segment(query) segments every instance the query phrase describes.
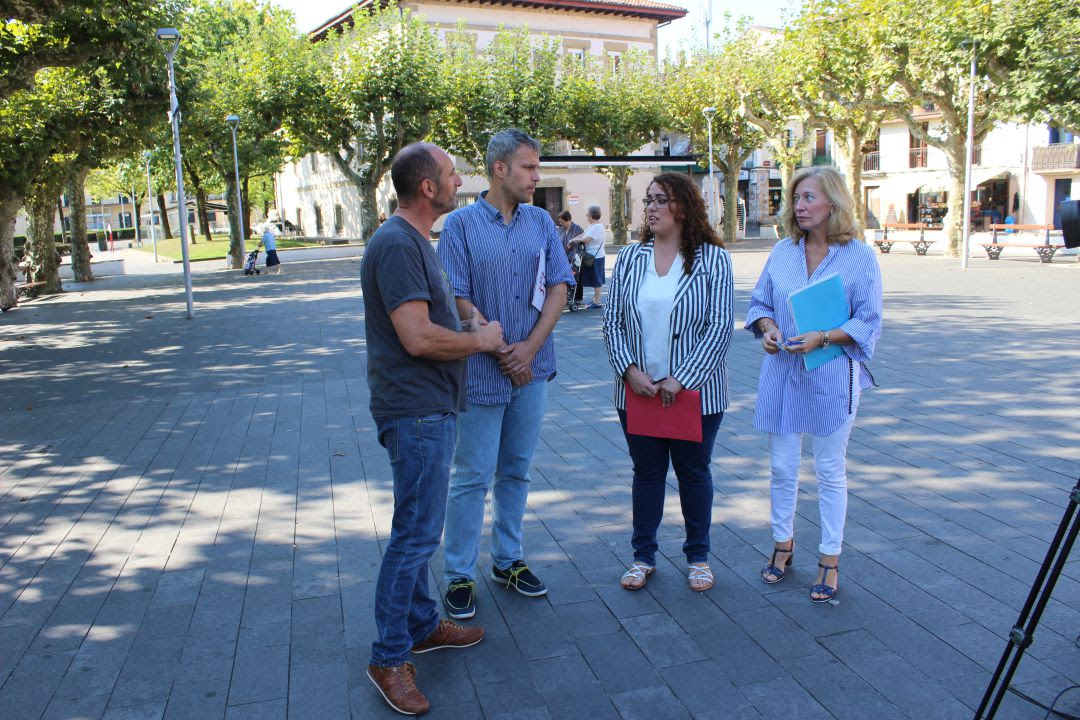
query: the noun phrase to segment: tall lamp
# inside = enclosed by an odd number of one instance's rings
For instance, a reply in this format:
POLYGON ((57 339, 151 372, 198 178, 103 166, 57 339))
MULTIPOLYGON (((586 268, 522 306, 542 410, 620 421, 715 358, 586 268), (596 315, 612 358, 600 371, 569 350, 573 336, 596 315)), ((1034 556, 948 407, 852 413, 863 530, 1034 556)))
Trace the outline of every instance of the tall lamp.
POLYGON ((712 120, 717 111, 715 107, 710 106, 703 109, 702 111, 707 123, 709 163, 709 218, 710 224, 714 229, 717 223, 716 218, 716 207, 718 196, 716 191, 714 178, 713 147, 712 120))
POLYGON ((156 38, 164 44, 168 66, 170 93, 170 107, 169 114, 172 128, 175 170, 177 185, 177 203, 185 287, 185 294, 188 319, 194 319, 191 271, 188 244, 187 209, 183 178, 179 130, 180 113, 177 99, 174 66, 174 57, 180 43, 181 37, 179 31, 174 28, 161 28, 156 31, 156 38))
POLYGON ((238 166, 237 143, 236 144, 237 130, 240 119, 237 115, 231 114, 226 117, 226 121, 229 125, 231 130, 234 160, 235 183, 235 187, 237 211, 237 224, 239 236, 240 255, 239 260, 242 264, 243 259, 246 255, 244 226, 243 221, 242 196, 238 166))

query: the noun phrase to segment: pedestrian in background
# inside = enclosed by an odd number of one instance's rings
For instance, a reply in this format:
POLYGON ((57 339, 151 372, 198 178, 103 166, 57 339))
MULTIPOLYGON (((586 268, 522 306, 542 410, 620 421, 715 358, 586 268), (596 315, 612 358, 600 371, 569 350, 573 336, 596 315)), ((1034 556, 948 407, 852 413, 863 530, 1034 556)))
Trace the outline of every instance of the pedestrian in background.
POLYGON ((268 222, 263 224, 263 231, 261 239, 266 253, 266 266, 269 273, 273 267, 274 274, 282 274, 281 263, 276 248, 276 234, 271 224, 268 222))
POLYGON ((593 288, 593 300, 586 305, 587 309, 603 309, 602 298, 603 287, 605 283, 605 233, 604 226, 600 224, 601 214, 601 209, 595 205, 589 207, 586 212, 586 219, 590 223, 582 235, 575 239, 586 243, 583 258, 579 284, 583 287, 593 288))
POLYGON ((584 232, 580 226, 572 221, 572 215, 568 210, 564 210, 557 216, 556 224, 559 228, 561 240, 565 248, 568 262, 574 277, 574 286, 567 289, 567 309, 572 312, 576 311, 583 298, 583 288, 580 281, 581 256, 584 250, 585 243, 578 239, 584 232))
POLYGON ((794 525, 803 434, 812 436, 821 530, 817 579, 809 596, 816 604, 831 600, 838 590, 838 562, 842 547, 847 502, 846 450, 862 391, 874 382, 865 364, 872 358, 882 328, 882 287, 880 270, 874 252, 856 237, 854 202, 839 172, 829 166, 800 169, 786 192, 781 221, 789 236, 775 244, 752 294, 745 325, 761 341, 766 354, 762 362, 753 426, 769 434, 771 522, 774 546, 770 561, 759 573, 766 584, 780 582, 792 562, 794 525), (799 334, 787 300, 791 293, 835 273, 841 276, 852 318, 838 327, 816 328, 799 334), (809 372, 804 367, 803 354, 838 344, 844 353, 809 372))

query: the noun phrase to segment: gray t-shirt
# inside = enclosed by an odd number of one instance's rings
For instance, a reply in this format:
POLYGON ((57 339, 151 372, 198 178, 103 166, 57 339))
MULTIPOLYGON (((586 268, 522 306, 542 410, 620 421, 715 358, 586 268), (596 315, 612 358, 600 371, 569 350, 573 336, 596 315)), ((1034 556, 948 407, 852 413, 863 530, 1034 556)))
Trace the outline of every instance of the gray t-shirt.
POLYGON ((429 317, 432 323, 453 331, 460 331, 460 323, 454 298, 444 272, 428 239, 422 237, 412 225, 398 216, 392 216, 378 228, 369 242, 361 266, 361 281, 364 300, 370 410, 373 416, 418 416, 464 410, 466 359, 444 362, 411 356, 402 345, 389 314, 405 302, 420 300, 427 303, 429 317))

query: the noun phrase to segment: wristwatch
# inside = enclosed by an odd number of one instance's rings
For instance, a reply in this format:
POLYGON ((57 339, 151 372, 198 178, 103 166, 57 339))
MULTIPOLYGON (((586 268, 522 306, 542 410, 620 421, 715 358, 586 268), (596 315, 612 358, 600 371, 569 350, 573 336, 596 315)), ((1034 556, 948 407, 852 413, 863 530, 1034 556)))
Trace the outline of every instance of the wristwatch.
POLYGON ((830 345, 830 339, 827 331, 821 331, 822 337, 822 342, 821 349, 827 349, 830 345))

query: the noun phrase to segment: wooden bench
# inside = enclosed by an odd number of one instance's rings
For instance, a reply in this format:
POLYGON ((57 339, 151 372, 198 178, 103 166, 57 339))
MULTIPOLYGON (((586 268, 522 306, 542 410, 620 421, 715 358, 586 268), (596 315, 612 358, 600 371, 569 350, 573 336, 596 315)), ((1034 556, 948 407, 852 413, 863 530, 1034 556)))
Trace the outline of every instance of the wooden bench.
POLYGON ((1057 250, 1063 247, 1063 244, 1050 244, 1050 232, 1055 229, 1053 225, 990 224, 989 228, 992 232, 992 242, 988 244, 984 243, 981 245, 987 253, 990 260, 998 260, 1002 251, 1007 247, 1031 248, 1035 250, 1039 256, 1042 263, 1050 263, 1057 250), (1032 244, 1018 243, 998 243, 998 232, 1007 233, 1011 231, 1018 232, 1043 232, 1044 242, 1032 244))
POLYGON ((924 234, 928 226, 924 223, 885 223, 883 239, 874 241, 881 253, 888 254, 893 244, 897 242, 906 242, 912 244, 917 255, 923 256, 935 241, 926 239, 924 234), (917 240, 889 238, 889 229, 898 230, 919 230, 919 236, 917 240))
POLYGON ((17 283, 15 286, 16 296, 36 297, 38 287, 46 285, 45 281, 37 281, 35 282, 31 282, 17 283))

